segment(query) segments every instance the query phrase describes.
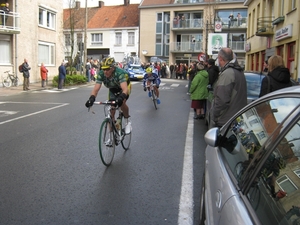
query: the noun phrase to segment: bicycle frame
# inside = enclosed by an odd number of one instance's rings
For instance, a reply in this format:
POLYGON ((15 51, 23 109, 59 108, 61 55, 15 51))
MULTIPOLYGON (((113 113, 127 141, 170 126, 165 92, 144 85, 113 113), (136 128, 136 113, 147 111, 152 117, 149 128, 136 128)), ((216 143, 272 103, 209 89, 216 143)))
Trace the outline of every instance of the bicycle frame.
POLYGON ((11 71, 6 71, 3 73, 7 73, 7 76, 5 77, 2 76, 2 80, 3 86, 8 87, 9 87, 13 84, 14 86, 18 86, 18 78, 17 74, 16 77, 14 74, 8 73, 11 71))

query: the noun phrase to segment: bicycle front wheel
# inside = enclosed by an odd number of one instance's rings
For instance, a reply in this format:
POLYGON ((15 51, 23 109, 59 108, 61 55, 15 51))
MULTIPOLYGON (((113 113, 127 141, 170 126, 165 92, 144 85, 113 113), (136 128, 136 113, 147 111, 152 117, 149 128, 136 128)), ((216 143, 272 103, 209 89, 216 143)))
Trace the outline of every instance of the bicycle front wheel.
POLYGON ((157 97, 154 90, 150 91, 152 92, 152 98, 154 105, 155 109, 157 109, 157 97))
POLYGON ((8 78, 3 78, 3 81, 2 79, 3 86, 8 87, 12 86, 11 85, 11 80, 7 77, 8 78))
POLYGON ((102 162, 105 166, 109 166, 112 162, 114 156, 115 150, 115 145, 114 134, 112 128, 110 124, 110 120, 109 119, 105 119, 102 123, 100 128, 99 139, 99 149, 100 155, 102 162))
POLYGON ((121 142, 123 148, 126 152, 128 150, 130 146, 131 140, 132 131, 128 134, 125 133, 125 129, 126 125, 125 119, 126 118, 122 117, 122 132, 121 132, 123 136, 121 142))

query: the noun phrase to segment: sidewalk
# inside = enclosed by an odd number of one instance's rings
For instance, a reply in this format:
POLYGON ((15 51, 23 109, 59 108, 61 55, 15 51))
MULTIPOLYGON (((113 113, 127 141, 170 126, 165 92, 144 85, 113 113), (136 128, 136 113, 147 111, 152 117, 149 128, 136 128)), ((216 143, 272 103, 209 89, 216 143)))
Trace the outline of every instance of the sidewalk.
POLYGON ((41 87, 41 82, 37 82, 39 83, 30 83, 29 85, 29 89, 31 90, 25 91, 23 89, 23 83, 19 84, 19 86, 15 87, 16 86, 6 87, 0 87, 0 97, 4 96, 8 96, 13 95, 20 94, 33 91, 47 89, 53 89, 52 82, 49 82, 47 86, 44 88, 41 87))

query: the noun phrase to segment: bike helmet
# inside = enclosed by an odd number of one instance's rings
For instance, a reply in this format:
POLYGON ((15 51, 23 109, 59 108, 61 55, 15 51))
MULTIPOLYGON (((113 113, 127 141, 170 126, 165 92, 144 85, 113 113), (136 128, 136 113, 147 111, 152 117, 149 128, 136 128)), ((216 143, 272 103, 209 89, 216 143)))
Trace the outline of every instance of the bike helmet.
POLYGON ((112 57, 107 57, 103 59, 101 63, 101 69, 108 69, 113 66, 114 66, 115 63, 115 59, 112 57))
POLYGON ((150 67, 146 68, 146 73, 152 73, 152 69, 153 68, 150 67))

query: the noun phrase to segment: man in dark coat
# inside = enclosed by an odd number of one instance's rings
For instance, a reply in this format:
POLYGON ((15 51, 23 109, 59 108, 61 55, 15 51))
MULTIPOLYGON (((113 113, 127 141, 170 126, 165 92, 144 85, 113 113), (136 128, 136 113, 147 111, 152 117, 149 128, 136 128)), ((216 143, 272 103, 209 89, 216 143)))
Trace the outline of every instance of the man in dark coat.
POLYGON ((59 73, 58 80, 58 89, 62 89, 66 75, 66 71, 65 62, 63 61, 59 67, 58 69, 59 73))
POLYGON ((23 90, 30 90, 29 87, 29 83, 30 83, 29 81, 30 73, 29 71, 31 68, 28 63, 28 60, 26 59, 24 59, 24 63, 22 64, 23 78, 24 78, 23 83, 23 90))

